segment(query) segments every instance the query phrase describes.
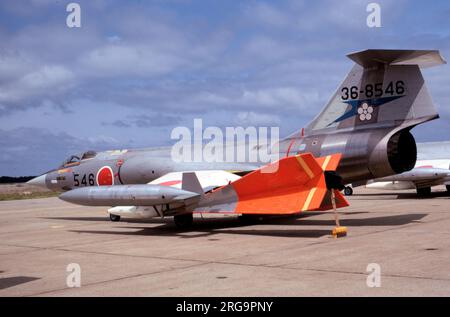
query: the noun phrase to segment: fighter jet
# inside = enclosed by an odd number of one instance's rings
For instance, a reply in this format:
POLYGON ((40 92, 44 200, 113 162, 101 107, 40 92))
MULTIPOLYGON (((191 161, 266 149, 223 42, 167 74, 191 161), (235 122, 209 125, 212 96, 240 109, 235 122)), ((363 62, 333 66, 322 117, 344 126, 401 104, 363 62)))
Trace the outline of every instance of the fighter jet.
POLYGON ((116 206, 108 210, 112 221, 119 221, 121 216, 129 218, 145 218, 173 216, 176 225, 182 228, 189 227, 193 220, 193 213, 237 214, 244 215, 292 215, 303 211, 336 209, 349 205, 339 191, 343 186, 341 177, 334 173, 338 165, 341 155, 337 154, 315 159, 310 153, 287 157, 262 167, 242 177, 221 171, 207 171, 170 173, 146 185, 139 184, 116 186, 111 185, 86 187, 71 190, 60 195, 60 199, 76 204, 90 206, 116 206))
POLYGON ((445 185, 448 192, 450 192, 450 142, 430 142, 428 143, 418 143, 418 159, 414 169, 404 173, 390 176, 369 181, 365 187, 375 189, 398 190, 416 189, 418 195, 422 197, 431 195, 431 186, 445 185))
MULTIPOLYGON (((384 177, 409 171, 414 167, 417 159, 416 143, 410 131, 415 126, 439 117, 432 102, 420 69, 446 63, 437 50, 379 50, 370 49, 346 55, 356 63, 328 103, 310 124, 279 141, 271 150, 282 158, 296 157, 308 153, 315 158, 324 158, 338 153, 342 155, 336 171, 346 184, 384 177)), ((264 164, 249 162, 200 163, 184 162, 174 162, 171 158, 171 147, 164 148, 120 150, 101 152, 89 151, 79 155, 72 155, 59 167, 30 181, 29 184, 38 184, 54 190, 71 191, 61 197, 69 201, 95 204, 95 198, 104 195, 110 198, 123 193, 118 189, 113 189, 112 185, 140 185, 158 181, 170 173, 179 173, 178 178, 183 178, 186 172, 195 172, 197 177, 206 171, 213 171, 217 174, 212 177, 215 186, 221 188, 222 194, 213 196, 220 201, 222 195, 228 198, 229 188, 223 182, 235 182, 249 186, 254 183, 244 181, 248 173, 257 172, 264 164), (233 177, 243 176, 240 180, 233 177), (87 188, 79 191, 80 186, 87 188), (70 194, 75 189, 77 193, 70 194)), ((123 203, 118 201, 111 201, 109 206, 118 207, 115 211, 117 215, 126 209, 120 209, 123 203)), ((139 191, 146 187, 127 187, 126 195, 133 195, 134 190, 139 191)), ((198 197, 197 207, 188 210, 195 211, 205 203, 198 197)), ((131 204, 127 210, 140 210, 139 204, 131 204)), ((177 193, 182 197, 194 198, 191 193, 177 193)), ((247 209, 240 212, 253 212, 254 205, 249 204, 247 209)), ((264 146, 256 146, 252 151, 260 151, 264 146)), ((111 220, 116 219, 113 209, 111 220)), ((174 197, 178 197, 176 192, 170 193, 174 197)), ((210 189, 202 187, 205 193, 210 189)), ((182 180, 173 180, 181 184, 182 180)), ((166 185, 173 185, 170 180, 166 185)))

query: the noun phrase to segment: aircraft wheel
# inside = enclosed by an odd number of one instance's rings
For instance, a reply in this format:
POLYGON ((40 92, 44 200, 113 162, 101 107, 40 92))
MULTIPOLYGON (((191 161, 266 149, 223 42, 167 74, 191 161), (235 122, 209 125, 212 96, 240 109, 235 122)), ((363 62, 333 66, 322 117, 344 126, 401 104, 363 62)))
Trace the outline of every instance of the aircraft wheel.
POLYGON ((347 186, 344 188, 344 192, 345 196, 351 196, 353 193, 353 189, 351 188, 353 187, 347 186))
POLYGON ((450 191, 450 185, 446 185, 446 188, 449 193, 450 191))
POLYGON ((418 196, 422 197, 426 197, 431 195, 431 187, 426 187, 422 188, 417 188, 417 192, 418 196))
POLYGON ((191 213, 186 214, 178 215, 174 216, 174 221, 176 226, 181 229, 185 229, 191 227, 193 223, 193 214, 191 213))
POLYGON ((119 222, 121 218, 119 215, 110 214, 110 220, 114 222, 119 222))

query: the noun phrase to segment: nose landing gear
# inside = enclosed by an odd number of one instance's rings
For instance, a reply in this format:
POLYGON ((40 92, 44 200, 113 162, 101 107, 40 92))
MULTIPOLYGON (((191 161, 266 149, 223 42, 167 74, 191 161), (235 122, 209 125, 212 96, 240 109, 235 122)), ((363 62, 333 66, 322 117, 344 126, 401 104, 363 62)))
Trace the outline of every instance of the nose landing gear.
POLYGON ((344 192, 345 196, 351 196, 353 193, 353 189, 351 188, 353 187, 347 186, 344 188, 344 192))

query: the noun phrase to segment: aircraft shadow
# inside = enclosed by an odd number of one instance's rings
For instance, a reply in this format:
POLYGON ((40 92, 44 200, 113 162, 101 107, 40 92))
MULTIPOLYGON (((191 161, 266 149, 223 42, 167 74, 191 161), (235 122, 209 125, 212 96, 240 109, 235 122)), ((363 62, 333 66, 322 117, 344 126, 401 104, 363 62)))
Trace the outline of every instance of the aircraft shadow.
POLYGON ((432 192, 429 196, 425 196, 423 197, 419 196, 415 193, 368 193, 354 194, 350 197, 360 198, 365 197, 372 197, 377 198, 381 196, 388 197, 390 198, 384 198, 387 199, 405 199, 420 200, 424 200, 436 198, 440 198, 444 197, 446 198, 450 198, 450 194, 448 192, 444 191, 440 191, 438 192, 432 192))
POLYGON ((10 277, 0 278, 0 289, 4 289, 12 287, 18 285, 30 282, 36 280, 40 279, 41 278, 22 276, 18 276, 14 277, 10 277))
MULTIPOLYGON (((69 232, 99 234, 107 234, 137 236, 176 236, 187 239, 209 236, 221 233, 264 236, 287 237, 297 238, 301 237, 306 238, 318 238, 324 236, 330 235, 331 229, 335 224, 333 219, 327 220, 305 219, 295 219, 289 218, 266 220, 256 222, 252 229, 252 224, 246 224, 241 222, 235 218, 227 219, 206 219, 195 221, 190 230, 180 230, 171 222, 162 224, 155 227, 134 227, 126 226, 116 227, 119 229, 136 229, 136 231, 90 230, 71 230, 69 232), (304 226, 326 226, 326 229, 307 229, 302 228, 294 229, 274 229, 257 227, 257 225, 293 225, 301 227, 304 226)), ((408 214, 404 215, 399 215, 376 217, 360 219, 341 219, 341 226, 358 227, 365 226, 369 227, 378 226, 400 226, 412 223, 418 222, 428 214, 408 214)))
MULTIPOLYGON (((108 216, 104 216, 106 217, 41 217, 42 219, 53 220, 58 220, 77 221, 81 221, 102 222, 111 222, 111 221, 108 216)), ((172 221, 172 219, 170 218, 163 219, 159 218, 145 219, 134 219, 128 218, 130 219, 122 220, 123 221, 129 223, 168 223, 172 221)))
MULTIPOLYGON (((275 221, 286 221, 288 225, 294 219, 299 219, 330 213, 328 210, 323 212, 304 212, 300 214, 296 215, 284 216, 265 216, 263 222, 269 224, 275 221)), ((41 219, 52 220, 82 221, 105 222, 111 222, 108 216, 103 217, 40 217, 41 219)), ((131 223, 172 223, 173 221, 172 217, 164 218, 158 218, 154 218, 146 219, 136 219, 126 218, 120 221, 122 222, 131 223)), ((364 214, 369 212, 339 212, 340 215, 349 215, 364 214)), ((196 221, 208 221, 210 220, 215 222, 225 220, 221 218, 203 219, 196 218, 195 222, 196 221)), ((237 219, 234 217, 232 218, 228 218, 227 220, 233 219, 233 220, 237 219)))

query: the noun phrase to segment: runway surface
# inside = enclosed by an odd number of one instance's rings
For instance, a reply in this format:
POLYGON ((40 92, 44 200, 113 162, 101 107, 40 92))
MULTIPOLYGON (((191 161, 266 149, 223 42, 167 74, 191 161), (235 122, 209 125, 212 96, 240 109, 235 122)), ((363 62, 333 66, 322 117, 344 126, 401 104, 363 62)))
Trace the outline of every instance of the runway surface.
POLYGON ((109 221, 105 208, 91 208, 72 205, 53 198, 0 202, 0 296, 272 296, 433 296, 450 296, 450 196, 439 186, 430 199, 418 199, 412 190, 401 194, 359 189, 349 199, 351 206, 341 210, 341 224, 348 227, 349 232, 346 238, 334 239, 329 236, 334 224, 333 213, 306 213, 296 218, 269 219, 254 225, 243 225, 235 217, 198 218, 191 231, 179 231, 170 219, 113 223, 109 221), (81 288, 68 288, 66 281, 69 274, 66 270, 70 263, 79 264, 81 269, 81 288), (367 268, 370 263, 379 264, 381 271, 381 287, 367 287, 367 268))

